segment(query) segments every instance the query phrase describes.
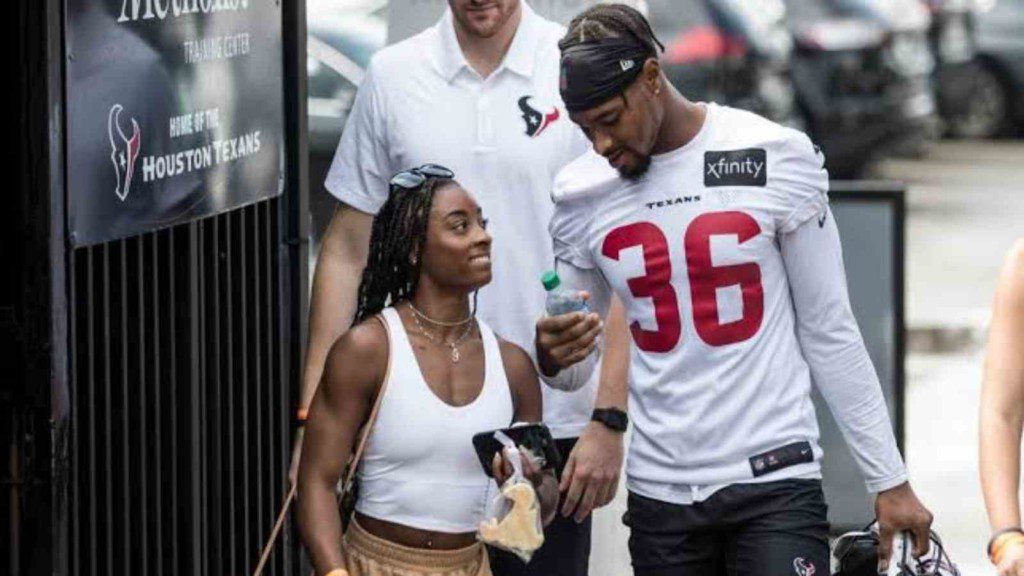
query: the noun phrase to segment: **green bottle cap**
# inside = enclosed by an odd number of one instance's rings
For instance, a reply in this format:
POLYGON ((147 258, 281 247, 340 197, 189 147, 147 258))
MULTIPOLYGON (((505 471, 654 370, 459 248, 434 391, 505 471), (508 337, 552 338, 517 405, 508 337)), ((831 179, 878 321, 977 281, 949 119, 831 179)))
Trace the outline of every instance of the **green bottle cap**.
POLYGON ((551 270, 544 273, 541 279, 545 290, 550 291, 556 289, 560 284, 560 279, 556 271, 551 270))

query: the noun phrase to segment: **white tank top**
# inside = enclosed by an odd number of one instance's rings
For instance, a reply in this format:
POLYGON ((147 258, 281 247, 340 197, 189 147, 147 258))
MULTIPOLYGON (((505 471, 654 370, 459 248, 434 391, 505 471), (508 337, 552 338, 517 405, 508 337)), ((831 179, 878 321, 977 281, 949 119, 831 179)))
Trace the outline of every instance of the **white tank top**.
POLYGON ((391 371, 375 424, 369 436, 358 472, 359 492, 356 510, 367 516, 423 530, 452 533, 474 532, 481 520, 493 481, 484 473, 472 444, 473 434, 510 426, 514 415, 512 397, 495 335, 486 324, 478 320, 483 343, 485 369, 483 386, 477 398, 466 406, 453 407, 442 400, 427 386, 400 318, 395 308, 385 308, 381 314, 389 327, 391 371))

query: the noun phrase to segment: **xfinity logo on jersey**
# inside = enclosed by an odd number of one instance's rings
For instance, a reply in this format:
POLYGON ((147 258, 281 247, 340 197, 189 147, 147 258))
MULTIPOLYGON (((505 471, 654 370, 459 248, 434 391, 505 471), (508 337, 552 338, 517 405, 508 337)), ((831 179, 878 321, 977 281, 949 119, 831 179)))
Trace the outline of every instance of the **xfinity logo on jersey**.
POLYGON ((704 175, 704 183, 706 187, 737 186, 766 186, 766 151, 762 148, 747 149, 724 151, 706 151, 704 157, 705 166, 704 175))
POLYGON ((521 97, 518 101, 518 106, 522 112, 522 116, 526 124, 526 134, 532 138, 538 137, 547 127, 559 119, 560 114, 557 107, 552 107, 551 112, 543 113, 529 105, 529 100, 533 97, 528 95, 521 97))

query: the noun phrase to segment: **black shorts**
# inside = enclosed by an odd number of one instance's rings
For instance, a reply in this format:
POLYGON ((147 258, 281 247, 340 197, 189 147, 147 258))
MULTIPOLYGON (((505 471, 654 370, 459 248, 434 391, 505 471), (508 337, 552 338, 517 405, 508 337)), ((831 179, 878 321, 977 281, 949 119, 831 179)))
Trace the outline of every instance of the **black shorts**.
POLYGON ((688 505, 680 505, 647 498, 631 492, 623 522, 630 527, 629 547, 635 576, 828 576, 830 571, 827 511, 820 480, 786 480, 759 484, 735 484, 720 490, 704 501, 688 505))

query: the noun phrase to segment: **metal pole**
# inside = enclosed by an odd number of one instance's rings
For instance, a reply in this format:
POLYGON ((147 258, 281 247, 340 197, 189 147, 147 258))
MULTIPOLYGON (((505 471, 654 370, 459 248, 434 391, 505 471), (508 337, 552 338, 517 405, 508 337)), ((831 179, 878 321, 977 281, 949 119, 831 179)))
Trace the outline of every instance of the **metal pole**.
POLYGON ((19 467, 18 432, 18 417, 12 413, 11 422, 10 447, 9 454, 10 488, 9 494, 10 506, 10 575, 15 576, 20 575, 20 565, 19 556, 20 546, 19 542, 20 526, 20 516, 19 505, 21 497, 20 492, 21 480, 19 467))

